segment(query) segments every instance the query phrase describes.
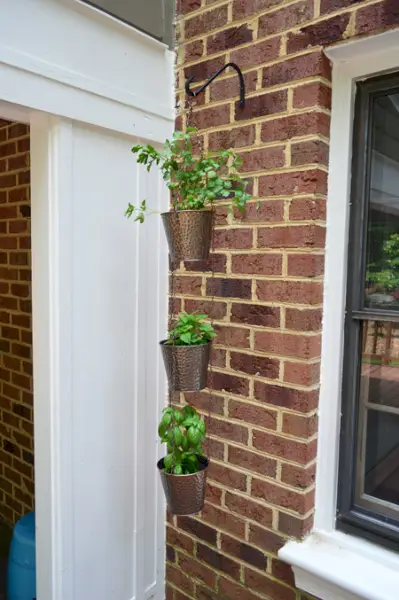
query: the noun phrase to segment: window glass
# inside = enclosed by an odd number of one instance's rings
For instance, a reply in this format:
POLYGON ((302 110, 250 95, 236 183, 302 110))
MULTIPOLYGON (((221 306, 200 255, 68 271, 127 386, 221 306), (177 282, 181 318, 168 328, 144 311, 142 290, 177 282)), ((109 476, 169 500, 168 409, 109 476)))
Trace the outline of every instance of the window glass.
POLYGON ((369 307, 395 310, 399 310, 399 94, 392 94, 376 98, 373 103, 371 146, 371 160, 369 184, 369 214, 367 232, 366 274, 365 305, 369 307))

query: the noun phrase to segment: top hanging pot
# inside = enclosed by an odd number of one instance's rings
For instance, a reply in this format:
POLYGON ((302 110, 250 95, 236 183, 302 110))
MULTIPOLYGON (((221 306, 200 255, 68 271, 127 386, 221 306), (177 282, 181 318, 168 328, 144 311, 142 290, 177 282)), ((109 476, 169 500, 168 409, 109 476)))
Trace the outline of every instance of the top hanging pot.
POLYGON ((169 247, 170 256, 172 261, 196 261, 208 259, 211 245, 213 211, 209 210, 178 210, 161 214, 169 247))

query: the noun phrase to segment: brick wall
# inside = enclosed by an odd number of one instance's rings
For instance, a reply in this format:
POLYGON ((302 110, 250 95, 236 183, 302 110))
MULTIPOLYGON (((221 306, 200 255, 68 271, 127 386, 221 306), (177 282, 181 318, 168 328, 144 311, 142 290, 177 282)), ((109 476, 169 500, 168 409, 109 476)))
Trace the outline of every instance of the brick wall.
POLYGON ((235 61, 244 71, 248 97, 244 112, 238 108, 238 84, 235 72, 215 81, 198 102, 194 112, 195 124, 200 131, 199 142, 206 151, 233 147, 244 159, 242 170, 248 178, 254 199, 245 218, 229 215, 223 203, 218 204, 213 279, 208 265, 182 266, 178 272, 176 309, 211 311, 211 295, 215 295, 212 311, 218 334, 214 360, 213 391, 187 395, 185 399, 210 416, 209 423, 211 462, 206 504, 201 517, 167 518, 167 600, 194 598, 202 600, 245 599, 299 600, 305 596, 295 589, 291 569, 279 561, 276 553, 289 537, 302 538, 312 526, 317 442, 317 416, 321 338, 323 273, 331 87, 330 66, 321 47, 337 41, 399 25, 399 1, 393 0, 178 0, 178 48, 177 73, 178 129, 186 126, 184 80, 191 75, 200 83, 228 61, 235 61), (255 200, 260 199, 260 211, 255 211, 255 200))
POLYGON ((0 120, 0 348, 1 352, 0 361, 0 519, 12 524, 23 514, 33 509, 34 493, 33 464, 33 412, 31 302, 30 229, 30 186, 29 129, 27 125, 0 120))

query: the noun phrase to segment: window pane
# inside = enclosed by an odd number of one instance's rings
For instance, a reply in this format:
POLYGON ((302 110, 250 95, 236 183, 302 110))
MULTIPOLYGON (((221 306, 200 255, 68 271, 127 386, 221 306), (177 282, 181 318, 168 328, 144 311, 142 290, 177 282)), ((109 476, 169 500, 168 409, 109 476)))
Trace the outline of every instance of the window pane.
POLYGON ((379 411, 367 410, 367 416, 365 458, 365 467, 364 490, 366 494, 378 499, 394 504, 399 505, 399 415, 379 411))
POLYGON ((358 501, 370 507, 370 502, 377 504, 371 508, 383 514, 389 514, 396 511, 395 507, 387 507, 386 503, 399 505, 399 324, 389 322, 363 321, 361 373, 359 403, 358 472, 357 479, 358 501))
POLYGON ((375 98, 372 109, 371 164, 369 198, 370 202, 367 235, 366 273, 365 306, 369 307, 395 310, 399 310, 399 93, 375 98))

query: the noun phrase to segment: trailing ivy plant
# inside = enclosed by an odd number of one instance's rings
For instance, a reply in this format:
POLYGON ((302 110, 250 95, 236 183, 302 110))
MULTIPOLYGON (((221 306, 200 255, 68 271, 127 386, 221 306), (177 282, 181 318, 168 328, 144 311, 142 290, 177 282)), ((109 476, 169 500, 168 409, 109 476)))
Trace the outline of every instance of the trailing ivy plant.
POLYGON ((200 467, 199 456, 203 455, 202 445, 205 439, 206 433, 206 426, 204 422, 193 407, 187 406, 180 410, 169 407, 164 409, 158 429, 159 436, 162 442, 167 444, 168 453, 165 457, 163 462, 165 471, 172 474, 181 475, 196 473, 200 467))
MULTIPOLYGON (((246 202, 250 199, 250 195, 245 191, 248 183, 240 177, 237 171, 242 162, 241 158, 231 151, 226 150, 195 156, 193 148, 192 138, 197 129, 189 127, 186 132, 175 131, 171 141, 167 140, 160 151, 151 145, 136 145, 132 148, 132 152, 137 155, 137 162, 146 166, 148 173, 155 166, 159 168, 172 196, 172 205, 175 210, 203 209, 212 204, 217 198, 231 198, 232 208, 236 207, 244 213, 246 202)), ((137 206, 129 204, 125 214, 142 223, 147 215, 153 212, 147 206, 146 199, 137 206)))
POLYGON ((207 315, 203 314, 193 313, 181 312, 175 325, 168 334, 168 338, 166 343, 172 345, 185 346, 205 344, 211 341, 216 335, 211 324, 206 322, 207 315))

